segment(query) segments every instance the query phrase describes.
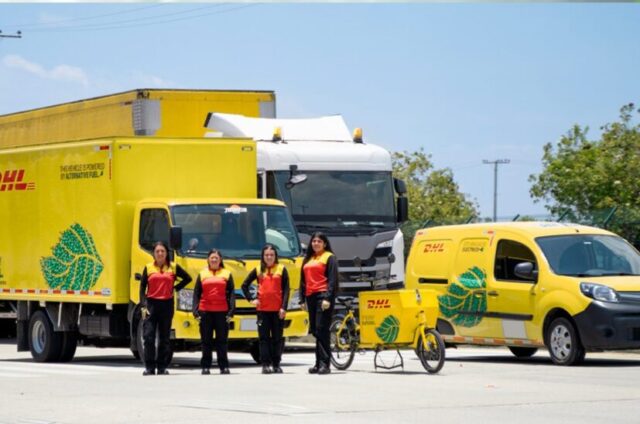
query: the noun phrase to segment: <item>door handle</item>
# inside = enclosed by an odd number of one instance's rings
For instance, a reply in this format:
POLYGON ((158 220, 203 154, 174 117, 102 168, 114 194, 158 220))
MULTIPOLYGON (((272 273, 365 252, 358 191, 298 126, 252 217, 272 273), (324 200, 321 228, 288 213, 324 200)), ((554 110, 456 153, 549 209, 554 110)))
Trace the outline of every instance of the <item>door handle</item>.
POLYGON ((488 291, 487 294, 489 296, 495 297, 499 296, 499 293, 497 291, 493 290, 492 291, 488 291))

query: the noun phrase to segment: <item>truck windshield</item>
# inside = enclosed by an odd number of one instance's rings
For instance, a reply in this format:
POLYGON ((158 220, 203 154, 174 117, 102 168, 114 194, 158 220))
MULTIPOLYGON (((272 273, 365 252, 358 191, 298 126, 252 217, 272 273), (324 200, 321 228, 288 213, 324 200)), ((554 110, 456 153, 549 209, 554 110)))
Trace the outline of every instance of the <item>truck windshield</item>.
POLYGON ((240 259, 247 258, 260 258, 261 250, 265 243, 271 243, 275 245, 280 257, 294 257, 300 255, 300 244, 288 210, 284 207, 260 205, 219 205, 201 204, 199 205, 179 205, 171 208, 172 217, 175 225, 182 227, 182 244, 181 255, 200 257, 204 257, 210 249, 217 249, 221 251, 224 257, 240 259))
POLYGON ((567 235, 563 236, 540 237, 535 240, 542 250, 555 274, 562 275, 583 277, 586 276, 640 275, 640 254, 627 242, 618 236, 602 235, 567 235))
POLYGON ((390 172, 354 171, 302 171, 307 177, 306 181, 290 188, 285 187, 291 175, 288 171, 277 171, 269 181, 269 191, 288 205, 298 226, 337 227, 387 227, 395 225, 395 214, 393 184, 390 172))

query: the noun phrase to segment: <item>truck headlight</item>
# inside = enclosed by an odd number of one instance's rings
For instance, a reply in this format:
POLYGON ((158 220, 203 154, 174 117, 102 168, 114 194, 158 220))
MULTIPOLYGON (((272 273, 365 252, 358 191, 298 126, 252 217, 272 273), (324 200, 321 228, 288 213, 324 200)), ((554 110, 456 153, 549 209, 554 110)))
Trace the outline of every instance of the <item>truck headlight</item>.
POLYGON ((177 309, 183 311, 191 311, 193 306, 193 300, 194 290, 190 289, 183 289, 178 292, 178 304, 177 309))
POLYGON ((288 303, 287 308, 289 311, 296 310, 301 310, 300 303, 300 291, 298 290, 293 290, 290 294, 290 295, 288 303))
POLYGON ((607 286, 599 284, 593 283, 588 283, 584 282, 580 284, 580 289, 582 293, 586 296, 596 300, 608 302, 618 302, 619 298, 618 293, 613 289, 607 286))
POLYGON ((376 249, 383 248, 389 248, 393 247, 393 239, 391 239, 377 244, 376 249))

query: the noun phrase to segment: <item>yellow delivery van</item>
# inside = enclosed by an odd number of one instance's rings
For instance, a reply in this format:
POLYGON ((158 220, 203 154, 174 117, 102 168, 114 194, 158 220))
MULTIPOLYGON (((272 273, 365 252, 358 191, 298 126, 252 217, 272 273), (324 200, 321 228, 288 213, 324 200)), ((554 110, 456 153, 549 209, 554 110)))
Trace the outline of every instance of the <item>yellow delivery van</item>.
POLYGON ((448 344, 503 345, 518 357, 529 357, 542 347, 547 348, 554 363, 561 365, 580 364, 588 351, 640 348, 640 254, 627 241, 608 231, 586 226, 546 222, 511 222, 474 224, 421 229, 416 233, 408 259, 406 276, 407 288, 429 288, 437 290, 440 313, 437 328, 448 344))
MULTIPOLYGON (((141 326, 138 299, 140 274, 146 264, 152 261, 152 245, 157 239, 169 242, 175 261, 194 277, 206 264, 206 254, 210 248, 219 248, 238 285, 259 262, 261 249, 265 242, 275 243, 291 277, 290 309, 285 322, 285 336, 301 336, 307 333, 307 315, 297 305, 300 263, 300 244, 289 212, 281 201, 256 198, 256 142, 244 139, 209 140, 142 137, 114 137, 0 150, 0 301, 13 303, 17 311, 17 350, 30 350, 36 361, 67 361, 73 358, 78 341, 99 346, 129 346, 136 356, 141 352, 141 326)), ((191 313, 194 282, 180 292, 175 305, 172 340, 174 350, 198 349, 199 345, 198 325, 191 313)), ((232 342, 252 350, 256 358, 258 353, 255 307, 240 297, 235 316, 230 325, 232 342)))

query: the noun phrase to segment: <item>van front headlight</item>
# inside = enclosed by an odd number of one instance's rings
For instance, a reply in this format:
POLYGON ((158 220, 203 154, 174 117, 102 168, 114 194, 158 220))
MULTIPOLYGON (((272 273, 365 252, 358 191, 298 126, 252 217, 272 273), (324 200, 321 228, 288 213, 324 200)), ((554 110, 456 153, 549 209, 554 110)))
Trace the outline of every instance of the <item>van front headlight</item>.
POLYGON ((580 289, 582 293, 586 296, 596 300, 608 302, 618 302, 619 298, 618 293, 613 289, 607 286, 599 284, 594 283, 582 282, 580 285, 580 289))

